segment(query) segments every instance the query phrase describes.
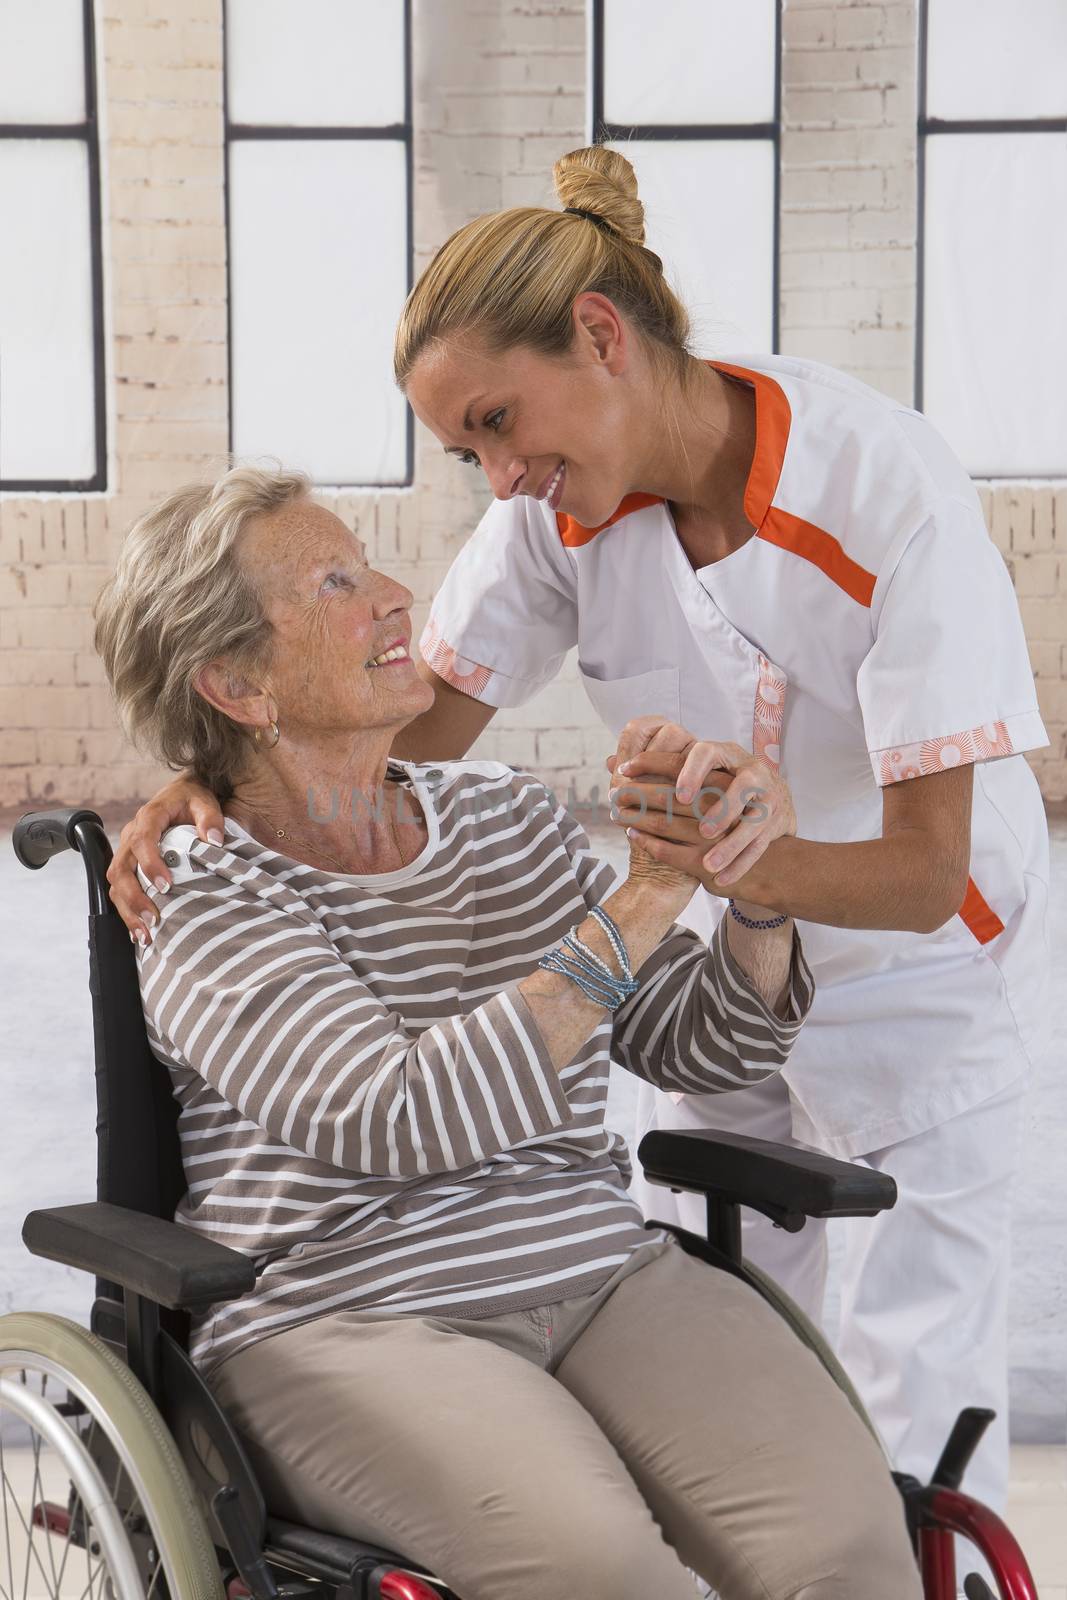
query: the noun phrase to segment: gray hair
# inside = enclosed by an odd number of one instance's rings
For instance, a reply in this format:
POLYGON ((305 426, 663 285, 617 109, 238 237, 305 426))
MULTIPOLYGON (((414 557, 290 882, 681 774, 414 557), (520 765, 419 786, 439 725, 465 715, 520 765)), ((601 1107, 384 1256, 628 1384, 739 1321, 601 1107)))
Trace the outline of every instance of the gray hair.
POLYGON ((185 485, 137 520, 125 537, 115 572, 94 603, 95 648, 103 660, 123 729, 132 743, 175 771, 187 768, 222 801, 229 799, 248 754, 250 735, 206 700, 193 685, 197 673, 214 659, 226 658, 235 692, 260 678, 272 660, 273 630, 255 582, 240 566, 236 546, 250 519, 307 495, 311 486, 304 474, 237 466, 211 484, 185 485))

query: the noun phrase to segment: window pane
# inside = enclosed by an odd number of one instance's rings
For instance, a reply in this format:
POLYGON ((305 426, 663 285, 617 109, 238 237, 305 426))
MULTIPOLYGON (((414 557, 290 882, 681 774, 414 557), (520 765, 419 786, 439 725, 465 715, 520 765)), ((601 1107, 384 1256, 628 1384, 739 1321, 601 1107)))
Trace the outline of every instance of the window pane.
POLYGON ((771 351, 773 321, 774 147, 770 140, 642 141, 614 144, 633 163, 646 213, 646 242, 662 259, 668 280, 689 309, 693 324, 693 347, 700 353, 771 351))
POLYGON ((85 120, 82 0, 0 0, 0 123, 77 123, 85 120))
POLYGON ((608 122, 650 124, 764 122, 774 118, 776 0, 655 0, 604 0, 604 117, 608 122))
POLYGON ((260 0, 227 0, 226 15, 228 115, 235 124, 335 127, 392 125, 404 121, 404 0, 260 0))
POLYGON ((1063 375, 1067 362, 1067 145, 1061 134, 932 135, 927 143, 926 246, 924 301, 924 407, 972 473, 980 475, 1060 474, 1067 470, 1067 430, 1064 425, 1063 375))
POLYGON ((1067 117, 1067 0, 975 0, 929 0, 927 114, 944 119, 1067 117))
POLYGON ((233 450, 241 455, 273 454, 324 484, 399 482, 406 476, 406 404, 392 382, 392 337, 407 290, 406 153, 400 141, 236 141, 230 148, 231 317, 233 377, 233 450))
POLYGON ((95 470, 93 323, 90 257, 88 153, 83 141, 0 139, 0 210, 7 239, 19 246, 0 250, 0 478, 16 481, 67 481, 91 479, 95 470))

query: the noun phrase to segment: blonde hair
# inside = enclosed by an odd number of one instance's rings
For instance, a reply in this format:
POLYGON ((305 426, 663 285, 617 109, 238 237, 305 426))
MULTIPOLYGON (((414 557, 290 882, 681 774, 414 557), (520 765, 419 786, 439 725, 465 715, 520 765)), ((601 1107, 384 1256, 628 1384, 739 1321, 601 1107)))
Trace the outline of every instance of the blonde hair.
POLYGON ((103 660, 124 731, 131 742, 174 770, 187 768, 221 800, 229 799, 248 753, 250 734, 208 702, 193 685, 197 673, 214 659, 226 658, 235 692, 258 679, 271 662, 274 634, 255 581, 241 568, 237 544, 250 518, 294 501, 310 490, 305 475, 238 465, 212 484, 185 485, 137 520, 126 535, 114 574, 94 602, 95 648, 103 660))
POLYGON ((644 213, 633 168, 623 155, 600 145, 563 155, 552 171, 560 205, 593 214, 599 221, 561 211, 527 207, 509 209, 475 219, 450 237, 427 266, 405 304, 394 344, 394 377, 403 389, 418 359, 430 344, 462 332, 477 332, 495 353, 521 345, 544 355, 563 355, 572 344, 571 306, 578 295, 589 290, 605 295, 627 316, 652 351, 667 354, 683 377, 688 368, 690 323, 687 312, 664 278, 660 258, 645 247, 644 213))

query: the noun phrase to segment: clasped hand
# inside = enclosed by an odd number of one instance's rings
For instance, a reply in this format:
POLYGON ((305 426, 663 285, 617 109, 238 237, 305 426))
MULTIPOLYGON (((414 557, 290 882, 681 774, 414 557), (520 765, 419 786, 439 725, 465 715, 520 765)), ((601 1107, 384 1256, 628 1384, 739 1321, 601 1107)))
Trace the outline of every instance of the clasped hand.
POLYGON ((713 893, 731 896, 744 878, 747 898, 756 898, 757 889, 748 876, 774 840, 796 832, 796 815, 789 787, 769 764, 737 744, 698 740, 688 730, 659 716, 645 716, 633 719, 622 729, 616 753, 606 760, 611 775, 612 820, 627 830, 632 852, 641 852, 661 864, 698 880, 713 893))

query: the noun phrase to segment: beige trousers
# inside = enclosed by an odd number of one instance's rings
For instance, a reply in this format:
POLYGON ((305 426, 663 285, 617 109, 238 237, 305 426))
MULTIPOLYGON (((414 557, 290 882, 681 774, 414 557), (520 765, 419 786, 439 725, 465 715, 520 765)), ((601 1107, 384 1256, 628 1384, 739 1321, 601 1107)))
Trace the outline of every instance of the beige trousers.
POLYGON ((596 1292, 530 1311, 464 1318, 336 1312, 261 1341, 218 1367, 210 1382, 247 1443, 272 1511, 306 1525, 379 1543, 434 1572, 464 1600, 694 1600, 693 1568, 727 1600, 920 1600, 921 1591, 898 1496, 879 1448, 813 1356, 752 1288, 667 1244, 649 1242, 596 1292))

